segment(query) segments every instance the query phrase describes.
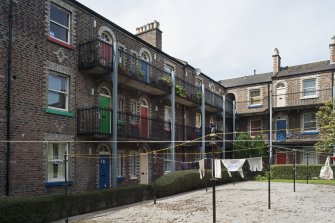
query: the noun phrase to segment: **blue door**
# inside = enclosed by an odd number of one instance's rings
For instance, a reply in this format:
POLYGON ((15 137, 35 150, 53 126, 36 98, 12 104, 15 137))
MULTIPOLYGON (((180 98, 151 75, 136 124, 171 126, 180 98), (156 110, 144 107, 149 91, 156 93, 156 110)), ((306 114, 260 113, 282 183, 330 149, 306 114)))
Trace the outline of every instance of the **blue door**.
POLYGON ((148 64, 146 62, 142 61, 141 62, 141 70, 144 76, 143 78, 146 82, 147 81, 149 80, 147 79, 148 77, 148 64))
POLYGON ((286 120, 284 119, 280 119, 282 120, 277 120, 277 137, 276 137, 278 142, 281 142, 286 141, 286 120))
POLYGON ((100 157, 99 160, 99 189, 104 189, 109 188, 110 174, 110 159, 107 157, 100 157))

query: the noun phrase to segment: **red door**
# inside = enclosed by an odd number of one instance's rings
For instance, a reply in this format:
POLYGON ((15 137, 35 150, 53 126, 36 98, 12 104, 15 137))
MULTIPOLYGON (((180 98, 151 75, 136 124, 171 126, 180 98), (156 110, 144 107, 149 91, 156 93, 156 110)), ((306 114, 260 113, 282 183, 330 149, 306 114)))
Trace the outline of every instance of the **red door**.
POLYGON ((277 164, 286 164, 286 153, 277 153, 277 164))
POLYGON ((148 120, 148 107, 142 105, 141 108, 140 117, 141 115, 141 137, 143 138, 147 138, 149 137, 148 120))

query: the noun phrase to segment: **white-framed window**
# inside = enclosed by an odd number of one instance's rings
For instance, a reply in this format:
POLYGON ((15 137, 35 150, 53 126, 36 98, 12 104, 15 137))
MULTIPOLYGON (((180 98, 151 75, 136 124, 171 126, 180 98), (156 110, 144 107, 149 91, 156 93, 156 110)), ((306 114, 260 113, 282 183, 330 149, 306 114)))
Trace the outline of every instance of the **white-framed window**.
POLYGON ((131 115, 130 119, 130 123, 135 124, 139 123, 139 119, 137 111, 138 104, 136 102, 132 101, 130 103, 130 111, 131 115))
POLYGON ((201 114, 200 113, 196 113, 195 116, 195 127, 197 128, 201 128, 201 114))
POLYGON ((171 111, 171 107, 167 106, 165 106, 164 111, 164 129, 167 130, 171 130, 171 120, 172 116, 171 111))
POLYGON ((69 85, 69 77, 64 75, 59 74, 55 72, 50 71, 50 72, 48 76, 48 107, 50 108, 54 108, 62 110, 68 110, 68 105, 69 85))
POLYGON ((249 104, 252 105, 259 105, 263 104, 261 102, 261 89, 257 88, 259 89, 249 89, 249 104))
POLYGON ((255 137, 253 136, 261 135, 262 127, 262 120, 260 119, 256 119, 258 120, 250 120, 250 136, 255 137))
POLYGON ((316 85, 316 78, 312 78, 310 79, 306 79, 302 80, 302 89, 303 87, 302 91, 303 97, 315 97, 317 96, 316 85))
POLYGON ((137 176, 137 156, 134 152, 134 154, 130 154, 129 159, 130 175, 131 176, 137 176))
POLYGON ((124 176, 124 164, 123 160, 124 162, 124 157, 123 153, 119 153, 117 157, 118 161, 117 165, 118 164, 117 170, 118 176, 124 176))
POLYGON ((70 25, 71 13, 63 8, 53 3, 50 3, 50 27, 49 34, 50 36, 59 40, 66 43, 70 43, 70 25))
MULTIPOLYGON (((64 154, 68 154, 68 144, 66 143, 49 143, 48 146, 48 180, 49 182, 54 181, 64 181, 65 179, 65 175, 64 154)), ((67 163, 67 171, 68 169, 68 161, 67 163)))
POLYGON ((316 116, 315 112, 306 112, 304 113, 303 114, 303 131, 306 132, 313 132, 317 131, 317 123, 316 116))

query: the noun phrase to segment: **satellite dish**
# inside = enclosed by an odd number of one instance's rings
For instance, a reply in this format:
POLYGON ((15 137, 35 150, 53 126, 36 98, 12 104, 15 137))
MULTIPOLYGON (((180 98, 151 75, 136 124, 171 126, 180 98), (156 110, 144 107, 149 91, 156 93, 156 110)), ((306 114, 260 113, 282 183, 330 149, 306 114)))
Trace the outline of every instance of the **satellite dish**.
POLYGON ((195 71, 196 75, 200 75, 201 74, 201 70, 199 68, 195 68, 195 71))

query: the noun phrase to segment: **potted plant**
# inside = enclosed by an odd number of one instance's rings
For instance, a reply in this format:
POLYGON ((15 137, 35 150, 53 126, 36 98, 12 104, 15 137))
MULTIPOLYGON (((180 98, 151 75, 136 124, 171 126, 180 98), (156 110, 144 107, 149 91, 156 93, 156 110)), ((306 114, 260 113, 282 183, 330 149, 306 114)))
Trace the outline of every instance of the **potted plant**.
POLYGON ((143 80, 144 78, 144 74, 140 68, 140 67, 138 64, 136 67, 136 71, 135 74, 136 72, 136 77, 143 80))
POLYGON ((128 74, 127 73, 127 69, 125 65, 120 63, 118 65, 118 70, 119 74, 124 75, 128 74))
POLYGON ((186 92, 183 86, 178 84, 175 86, 175 91, 178 96, 183 97, 185 98, 186 96, 186 92))
POLYGON ((163 86, 166 86, 171 87, 172 85, 172 80, 170 76, 163 76, 158 79, 159 83, 163 86))

